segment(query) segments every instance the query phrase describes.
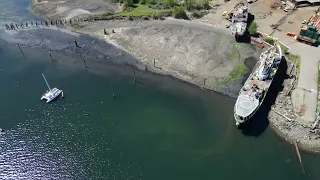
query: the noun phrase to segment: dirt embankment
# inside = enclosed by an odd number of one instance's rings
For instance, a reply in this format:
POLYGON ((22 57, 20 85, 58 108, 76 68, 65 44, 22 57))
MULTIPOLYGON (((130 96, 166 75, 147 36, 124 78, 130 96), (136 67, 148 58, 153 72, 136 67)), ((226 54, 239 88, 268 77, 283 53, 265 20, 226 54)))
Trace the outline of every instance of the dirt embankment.
MULTIPOLYGON (((249 57, 258 58, 261 51, 251 45, 242 43, 237 43, 226 29, 218 29, 212 26, 193 21, 174 20, 169 18, 163 21, 159 20, 115 20, 87 22, 82 22, 69 28, 75 31, 91 35, 105 40, 116 45, 132 54, 144 64, 148 70, 173 76, 183 80, 212 90, 223 91, 230 95, 235 96, 239 88, 238 86, 239 82, 231 81, 232 77, 230 76, 231 72, 236 70, 243 61, 245 59, 249 57), (104 35, 104 29, 108 32, 104 35), (226 92, 226 90, 232 93, 226 92)), ((48 18, 59 14, 62 18, 66 18, 70 17, 70 13, 62 13, 58 10, 62 7, 59 3, 54 3, 50 1, 50 5, 38 3, 33 4, 34 10, 48 18)), ((83 7, 88 7, 90 3, 86 4, 83 0, 74 5, 69 1, 63 3, 65 8, 74 9, 78 8, 79 4, 84 3, 83 7)), ((105 9, 112 8, 106 5, 105 9)))

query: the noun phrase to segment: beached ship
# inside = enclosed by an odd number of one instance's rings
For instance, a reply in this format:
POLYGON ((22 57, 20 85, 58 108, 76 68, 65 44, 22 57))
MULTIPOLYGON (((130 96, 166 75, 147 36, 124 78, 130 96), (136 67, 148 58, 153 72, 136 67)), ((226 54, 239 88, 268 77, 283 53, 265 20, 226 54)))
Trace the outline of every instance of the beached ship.
POLYGON ((248 15, 248 6, 246 5, 242 2, 241 2, 237 4, 234 9, 233 12, 231 20, 231 24, 230 28, 232 35, 236 37, 237 38, 244 35, 246 31, 247 27, 248 15))
POLYGON ((237 126, 249 120, 257 111, 263 102, 265 98, 270 86, 277 71, 282 58, 282 54, 281 47, 277 44, 275 44, 262 53, 259 60, 251 73, 241 89, 238 97, 234 107, 234 115, 237 126))
POLYGON ((49 103, 50 102, 59 96, 62 92, 62 90, 60 90, 57 88, 55 88, 51 89, 43 73, 42 74, 42 75, 45 81, 48 88, 48 90, 44 93, 40 99, 41 100, 46 100, 46 103, 49 103))

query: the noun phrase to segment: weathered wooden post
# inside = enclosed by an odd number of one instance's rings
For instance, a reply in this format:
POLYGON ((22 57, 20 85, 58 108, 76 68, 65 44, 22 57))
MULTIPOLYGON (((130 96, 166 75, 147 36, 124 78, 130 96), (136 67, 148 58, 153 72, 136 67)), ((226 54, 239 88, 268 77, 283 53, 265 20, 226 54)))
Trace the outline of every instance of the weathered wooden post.
POLYGON ((112 29, 112 33, 115 33, 114 29, 112 29))
POLYGON ((115 94, 114 87, 115 86, 111 85, 113 98, 115 98, 115 94))
POLYGON ((153 62, 153 66, 156 67, 156 63, 154 58, 153 62))
POLYGON ((54 60, 49 50, 49 54, 52 61, 53 63, 54 60))
POLYGON ((106 31, 106 29, 104 29, 104 35, 108 35, 106 31))
POLYGON ((16 45, 19 47, 19 48, 22 54, 23 56, 24 54, 19 44, 16 45))
POLYGON ((76 40, 75 43, 76 47, 81 48, 78 44, 76 40))
POLYGON ((133 71, 133 82, 135 83, 136 82, 135 71, 134 69, 133 71))
POLYGON ((86 70, 87 70, 88 67, 87 66, 85 60, 83 60, 86 70))
POLYGON ((204 88, 206 86, 206 82, 207 78, 204 78, 203 83, 204 88))
POLYGON ((37 20, 36 22, 36 26, 38 26, 37 20))
POLYGON ((27 22, 25 23, 26 27, 28 27, 28 23, 27 22))

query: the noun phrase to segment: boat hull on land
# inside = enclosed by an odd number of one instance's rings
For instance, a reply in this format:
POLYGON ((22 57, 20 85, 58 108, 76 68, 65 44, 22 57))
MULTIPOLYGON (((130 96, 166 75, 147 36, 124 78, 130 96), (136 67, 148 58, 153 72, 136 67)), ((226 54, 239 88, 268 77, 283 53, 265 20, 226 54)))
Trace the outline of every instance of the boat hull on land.
POLYGON ((253 115, 257 112, 264 100, 278 69, 280 63, 282 58, 282 53, 281 48, 277 43, 275 45, 269 48, 260 55, 260 58, 244 85, 241 89, 234 108, 234 116, 237 126, 251 119, 253 115))

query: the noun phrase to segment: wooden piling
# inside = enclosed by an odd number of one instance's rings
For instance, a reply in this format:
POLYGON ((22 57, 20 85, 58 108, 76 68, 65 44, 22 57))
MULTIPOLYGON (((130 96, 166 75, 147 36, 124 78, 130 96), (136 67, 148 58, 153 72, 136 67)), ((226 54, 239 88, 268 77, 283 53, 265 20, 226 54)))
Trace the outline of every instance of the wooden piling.
POLYGON ((35 24, 37 25, 35 26, 38 26, 37 20, 35 24))
POLYGON ((154 58, 153 62, 153 66, 156 67, 156 63, 154 58))
POLYGON ((104 35, 108 35, 106 31, 106 29, 104 29, 104 35))
POLYGON ((296 151, 300 164, 301 169, 303 174, 305 174, 305 172, 301 158, 298 146, 296 140, 294 140, 295 147, 296 151))
POLYGON ((25 23, 26 27, 28 27, 28 23, 27 22, 25 23))
POLYGON ((54 60, 49 50, 49 55, 53 63, 54 60))
POLYGON ((76 40, 75 43, 76 47, 81 48, 78 44, 76 40))
POLYGON ((64 92, 62 91, 61 97, 64 98, 64 92))
POLYGON ((115 86, 111 85, 113 98, 115 98, 115 94, 114 87, 115 86))
POLYGON ((136 81, 135 70, 133 70, 133 81, 135 84, 136 81))
POLYGON ((23 56, 24 54, 19 44, 16 45, 19 47, 19 48, 22 54, 23 56))
POLYGON ((86 64, 85 60, 83 60, 86 70, 88 68, 86 64))

